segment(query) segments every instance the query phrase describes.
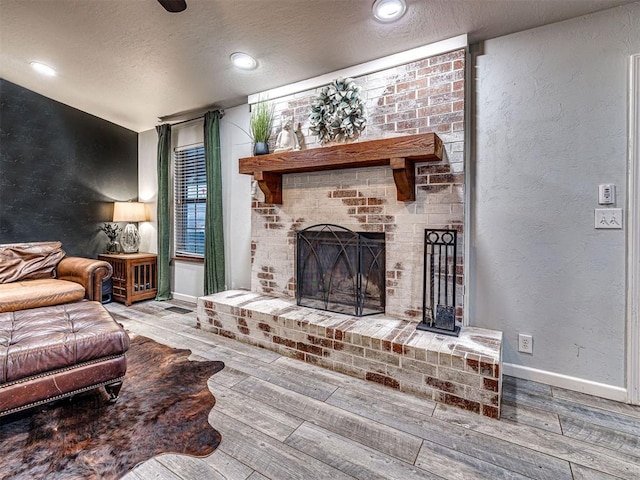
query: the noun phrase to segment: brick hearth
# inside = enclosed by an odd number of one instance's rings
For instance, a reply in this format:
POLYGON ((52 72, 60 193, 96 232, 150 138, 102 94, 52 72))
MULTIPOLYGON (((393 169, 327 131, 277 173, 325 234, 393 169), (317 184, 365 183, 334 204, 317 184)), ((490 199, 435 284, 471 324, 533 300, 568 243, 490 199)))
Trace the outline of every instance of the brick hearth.
POLYGON ((416 330, 416 322, 380 315, 356 317, 296 306, 294 301, 246 291, 235 290, 198 298, 198 328, 253 345, 273 350, 279 353, 339 372, 385 385, 391 388, 465 409, 485 416, 499 418, 501 394, 501 354, 502 332, 464 326, 458 338, 416 330))

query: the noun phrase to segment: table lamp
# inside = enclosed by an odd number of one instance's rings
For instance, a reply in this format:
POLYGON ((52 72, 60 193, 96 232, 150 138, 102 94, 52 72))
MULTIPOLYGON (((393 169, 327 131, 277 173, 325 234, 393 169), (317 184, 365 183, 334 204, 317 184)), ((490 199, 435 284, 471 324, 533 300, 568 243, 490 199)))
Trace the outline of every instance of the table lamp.
POLYGON ((121 246, 124 253, 137 253, 140 245, 140 236, 134 222, 148 221, 145 204, 140 202, 114 202, 113 222, 128 222, 121 235, 121 246))

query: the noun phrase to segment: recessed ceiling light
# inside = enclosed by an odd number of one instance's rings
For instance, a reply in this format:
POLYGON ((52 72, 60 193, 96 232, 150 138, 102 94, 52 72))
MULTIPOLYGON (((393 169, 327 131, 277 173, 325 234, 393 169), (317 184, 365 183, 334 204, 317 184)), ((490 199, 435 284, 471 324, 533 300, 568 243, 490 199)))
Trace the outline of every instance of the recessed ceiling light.
POLYGON ((56 70, 49 66, 42 63, 33 61, 30 64, 34 70, 35 70, 39 73, 48 76, 55 76, 56 74, 56 70))
POLYGON ((254 70, 257 66, 257 62, 254 58, 249 55, 245 53, 239 52, 231 54, 230 59, 234 66, 241 69, 246 70, 254 70))
POLYGON ((407 8, 405 0, 376 0, 373 5, 373 14, 376 19, 383 22, 392 22, 402 17, 406 11, 407 8))

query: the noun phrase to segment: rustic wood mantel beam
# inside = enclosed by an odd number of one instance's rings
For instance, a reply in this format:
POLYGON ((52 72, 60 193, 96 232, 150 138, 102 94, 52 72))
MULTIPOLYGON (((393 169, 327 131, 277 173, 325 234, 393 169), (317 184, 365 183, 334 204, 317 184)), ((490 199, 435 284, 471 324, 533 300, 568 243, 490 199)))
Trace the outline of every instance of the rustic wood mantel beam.
POLYGON ((398 191, 398 201, 415 201, 415 162, 441 161, 443 157, 443 147, 441 139, 434 133, 396 137, 299 151, 282 152, 266 155, 242 158, 239 161, 239 173, 253 175, 265 196, 265 203, 282 204, 282 174, 297 173, 339 169, 390 165, 393 170, 394 178, 398 191))

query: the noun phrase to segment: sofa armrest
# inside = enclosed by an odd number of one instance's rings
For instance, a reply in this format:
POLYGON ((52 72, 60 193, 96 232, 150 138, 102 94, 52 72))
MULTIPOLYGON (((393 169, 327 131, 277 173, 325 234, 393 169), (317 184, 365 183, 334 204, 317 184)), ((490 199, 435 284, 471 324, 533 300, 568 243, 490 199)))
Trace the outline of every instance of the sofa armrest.
POLYGON ((111 264, 107 262, 99 260, 77 257, 65 257, 59 263, 57 267, 57 278, 63 280, 72 281, 82 285, 85 289, 85 299, 100 301, 102 297, 102 282, 109 279, 113 272, 111 264))

